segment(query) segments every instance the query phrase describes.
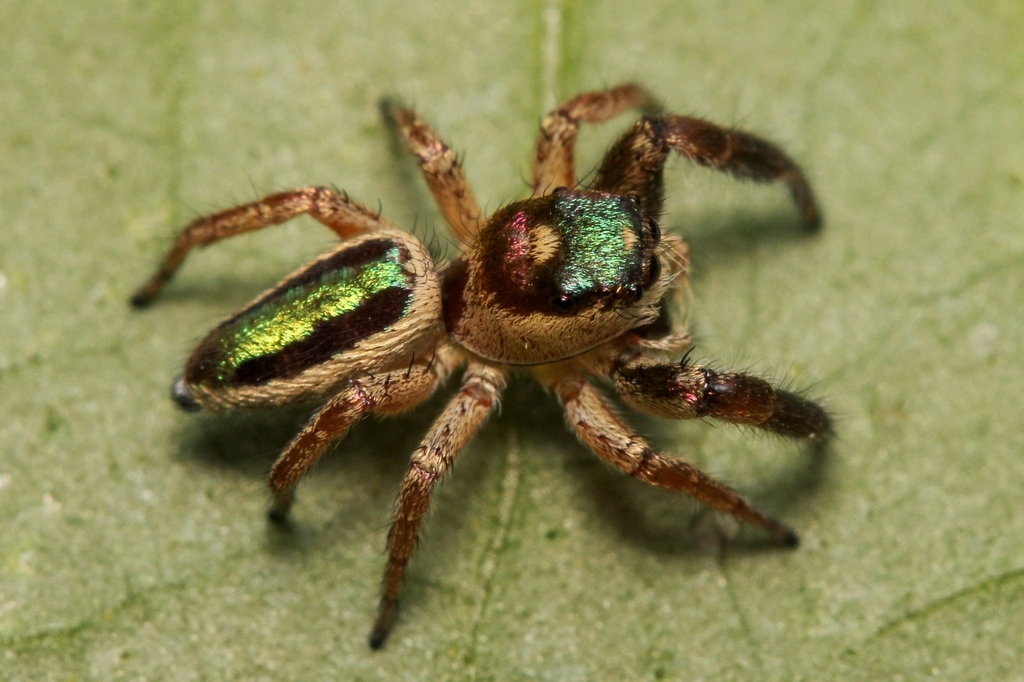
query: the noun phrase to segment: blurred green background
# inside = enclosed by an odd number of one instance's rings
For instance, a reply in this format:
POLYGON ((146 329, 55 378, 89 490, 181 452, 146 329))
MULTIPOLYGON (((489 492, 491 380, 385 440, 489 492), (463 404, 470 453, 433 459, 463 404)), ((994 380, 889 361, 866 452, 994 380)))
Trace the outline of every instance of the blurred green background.
MULTIPOLYGON (((891 679, 1021 680, 1024 633, 1024 436, 1019 415, 1024 377, 1024 7, 1018 2, 788 2, 771 5, 687 1, 355 2, 6 2, 0 4, 0 680, 445 680, 864 680, 891 679), (192 343, 224 315, 333 242, 330 233, 304 219, 195 254, 156 306, 136 313, 126 303, 183 224, 197 215, 292 186, 335 184, 448 253, 443 224, 414 166, 380 122, 376 103, 387 94, 411 101, 461 154, 478 196, 490 209, 523 195, 539 118, 559 99, 626 80, 643 82, 672 110, 742 127, 777 140, 808 169, 826 213, 823 233, 803 237, 783 189, 740 184, 677 160, 669 164, 666 228, 689 237, 693 251, 694 325, 699 357, 775 377, 824 399, 837 415, 838 438, 825 454, 736 428, 635 418, 636 425, 667 451, 689 457, 801 531, 803 546, 788 552, 678 496, 654 490, 607 470, 566 431, 554 399, 525 381, 512 384, 499 417, 473 442, 440 492, 408 584, 401 616, 384 651, 370 652, 365 640, 375 612, 389 512, 408 456, 442 403, 438 399, 401 420, 364 422, 302 485, 291 533, 266 527, 265 471, 310 410, 218 416, 188 416, 174 409, 167 391, 192 343)), ((580 169, 591 170, 627 118, 582 132, 580 169)))

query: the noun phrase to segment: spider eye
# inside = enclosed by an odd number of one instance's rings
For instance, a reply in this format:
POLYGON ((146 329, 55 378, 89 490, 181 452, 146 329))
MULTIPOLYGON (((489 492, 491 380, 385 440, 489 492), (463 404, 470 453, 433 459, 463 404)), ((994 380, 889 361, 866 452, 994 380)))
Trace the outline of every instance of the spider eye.
POLYGON ((563 295, 554 299, 553 304, 555 311, 561 314, 565 314, 571 312, 575 305, 575 301, 568 295, 563 295))
POLYGON ((661 234, 660 228, 657 222, 652 218, 649 221, 649 226, 651 234, 651 237, 654 242, 659 242, 661 234))
POLYGON ((661 263, 657 256, 651 256, 653 257, 649 260, 647 285, 648 287, 659 280, 661 273, 661 263))

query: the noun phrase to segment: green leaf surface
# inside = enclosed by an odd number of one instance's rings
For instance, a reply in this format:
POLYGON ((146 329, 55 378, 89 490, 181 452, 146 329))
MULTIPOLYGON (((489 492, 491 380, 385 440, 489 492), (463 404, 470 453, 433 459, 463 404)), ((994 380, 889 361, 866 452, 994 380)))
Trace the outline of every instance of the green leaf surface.
MULTIPOLYGON (((1024 7, 1018 2, 792 2, 770 5, 683 1, 357 2, 7 2, 0 4, 0 680, 446 680, 867 680, 890 679, 1021 680, 1024 633, 1024 430, 1019 426, 1024 348, 1024 7), (392 638, 379 653, 365 644, 376 607, 389 512, 408 457, 444 396, 401 418, 360 425, 302 485, 290 532, 267 527, 264 472, 308 415, 308 408, 224 416, 185 416, 166 395, 190 346, 218 319, 333 242, 330 234, 305 219, 196 253, 155 306, 137 313, 126 304, 183 224, 196 215, 285 188, 332 183, 450 253, 441 218, 414 166, 379 119, 377 103, 386 94, 412 102, 463 155, 476 194, 491 209, 524 194, 537 121, 559 99, 626 80, 644 82, 670 109, 742 127, 777 140, 807 167, 827 215, 821 235, 803 237, 781 188, 747 186, 676 160, 669 164, 666 228, 688 236, 693 254, 693 326, 701 358, 777 377, 826 401, 837 416, 837 439, 825 453, 734 428, 636 418, 634 423, 666 451, 692 459, 801 531, 801 549, 785 551, 681 497, 654 490, 606 469, 568 434, 554 399, 523 379, 510 386, 501 413, 469 447, 437 496, 392 638)), ((627 119, 582 131, 580 168, 591 169, 627 119)))

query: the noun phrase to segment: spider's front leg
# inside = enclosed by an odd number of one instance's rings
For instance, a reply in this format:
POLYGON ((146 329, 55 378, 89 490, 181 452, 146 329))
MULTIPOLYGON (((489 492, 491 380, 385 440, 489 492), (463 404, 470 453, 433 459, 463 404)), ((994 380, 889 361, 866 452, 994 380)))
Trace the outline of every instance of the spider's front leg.
POLYGON ((195 219, 182 231, 165 257, 158 270, 131 298, 132 305, 139 308, 148 305, 175 274, 192 248, 206 246, 226 238, 285 222, 302 214, 307 214, 332 230, 343 240, 362 233, 389 227, 376 213, 349 199, 347 195, 324 187, 308 187, 267 196, 254 202, 195 219))
MULTIPOLYGON (((609 404, 591 384, 580 376, 569 376, 556 384, 556 391, 564 405, 569 423, 581 441, 602 459, 627 474, 657 487, 686 493, 716 509, 769 531, 788 546, 796 546, 799 541, 797 534, 787 526, 756 509, 735 491, 684 460, 655 453, 647 443, 619 418, 609 404)), ((764 382, 767 392, 758 387, 750 392, 751 382, 761 381, 750 377, 743 377, 746 382, 728 383, 737 399, 720 401, 714 409, 701 412, 704 408, 687 410, 685 406, 698 402, 709 393, 705 387, 682 381, 666 381, 658 374, 665 369, 681 365, 645 364, 642 371, 639 362, 632 372, 624 368, 615 373, 616 386, 626 402, 651 413, 678 418, 712 416, 740 423, 752 423, 791 436, 825 435, 828 431, 828 417, 821 408, 796 396, 776 391, 764 382), (781 401, 772 401, 768 392, 785 396, 781 401), (761 417, 767 410, 769 417, 761 417)))
POLYGON ((802 170, 784 151, 772 142, 750 133, 726 128, 702 119, 675 115, 645 116, 622 136, 605 157, 592 188, 639 197, 648 215, 660 216, 663 199, 662 173, 668 152, 675 151, 701 165, 729 173, 738 178, 761 182, 782 181, 787 184, 807 229, 814 230, 820 226, 821 214, 812 190, 802 170))
POLYGON ((708 417, 732 423, 753 426, 791 438, 817 438, 829 435, 831 430, 829 415, 821 406, 797 394, 779 389, 761 378, 738 373, 721 373, 704 366, 690 364, 686 359, 676 362, 663 362, 640 358, 616 367, 612 375, 617 391, 625 402, 638 409, 657 416, 679 419, 687 419, 708 417))
POLYGON ((535 196, 546 196, 559 187, 573 188, 577 183, 574 156, 578 130, 580 122, 595 123, 606 121, 629 109, 643 107, 651 103, 648 93, 638 85, 627 83, 607 90, 583 93, 561 104, 544 119, 536 145, 532 173, 532 184, 535 196))
POLYGON ((392 624, 408 563, 414 551, 422 518, 428 511, 433 488, 451 467, 456 456, 498 406, 500 395, 504 387, 504 375, 498 368, 471 362, 465 373, 461 390, 449 402, 413 455, 397 499, 394 520, 388 539, 389 558, 378 617, 370 634, 370 646, 376 649, 383 645, 392 624))

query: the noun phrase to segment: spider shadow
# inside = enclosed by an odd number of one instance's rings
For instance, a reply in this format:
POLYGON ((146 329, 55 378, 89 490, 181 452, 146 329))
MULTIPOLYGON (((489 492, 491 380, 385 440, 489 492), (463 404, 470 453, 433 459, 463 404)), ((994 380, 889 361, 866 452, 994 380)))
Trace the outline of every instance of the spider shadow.
MULTIPOLYGON (((295 558, 360 551, 346 547, 364 547, 367 537, 378 553, 379 566, 374 567, 369 577, 376 578, 385 565, 387 534, 399 485, 407 469, 410 456, 458 386, 457 374, 430 399, 406 413, 385 419, 371 417, 356 424, 345 437, 332 446, 305 479, 321 478, 316 499, 329 510, 326 523, 322 514, 305 513, 303 508, 313 502, 312 495, 304 495, 302 483, 298 488, 296 502, 286 522, 271 522, 264 513, 255 516, 250 523, 266 525, 263 549, 272 559, 294 565, 295 558), (328 481, 329 492, 324 494, 322 480, 328 481)), ((317 405, 299 405, 267 410, 240 410, 223 413, 202 413, 193 416, 181 430, 178 458, 190 464, 247 478, 254 493, 263 495, 263 511, 269 511, 272 500, 265 482, 272 463, 313 414, 317 405)), ((471 539, 466 527, 473 523, 471 507, 479 490, 493 480, 492 460, 485 455, 508 441, 489 428, 472 451, 460 458, 454 474, 435 493, 429 520, 421 531, 417 558, 410 568, 402 600, 405 609, 416 609, 431 591, 443 587, 441 577, 451 570, 450 559, 471 539)), ((373 605, 376 594, 368 593, 366 607, 373 605)))
MULTIPOLYGON (((566 426, 562 411, 548 394, 546 402, 534 394, 543 390, 535 386, 534 390, 521 390, 506 402, 509 412, 529 403, 530 429, 522 431, 525 450, 529 451, 531 444, 550 446, 553 440, 566 458, 564 466, 578 483, 577 488, 584 501, 584 516, 597 519, 625 542, 661 557, 725 551, 747 553, 784 550, 778 541, 762 531, 739 524, 738 531, 707 520, 723 516, 682 493, 662 490, 636 480, 603 463, 588 448, 577 441, 566 426), (542 402, 547 407, 535 407, 542 402)), ((741 492, 759 508, 783 520, 829 485, 829 440, 791 446, 799 452, 781 462, 775 474, 755 487, 746 486, 741 492)), ((686 458, 686 452, 672 447, 672 442, 680 440, 667 435, 666 421, 625 409, 618 409, 638 432, 650 436, 656 451, 686 458)), ((756 433, 755 438, 780 439, 773 435, 756 433)))
POLYGON ((385 136, 388 152, 392 160, 394 176, 399 184, 406 190, 413 190, 415 196, 424 201, 428 198, 422 192, 422 173, 416 165, 405 142, 399 125, 395 119, 392 112, 406 105, 400 98, 384 97, 378 103, 378 111, 380 118, 386 132, 385 136))
POLYGON ((821 230, 808 231, 790 210, 773 210, 765 212, 747 208, 724 212, 707 211, 685 221, 686 230, 681 229, 674 218, 665 220, 669 229, 684 235, 690 247, 691 256, 699 264, 695 271, 698 275, 704 268, 702 262, 726 261, 751 254, 766 244, 790 244, 814 239, 821 230))
MULTIPOLYGON (((232 312, 239 310, 263 291, 277 282, 273 277, 234 277, 220 278, 214 283, 197 281, 183 277, 181 282, 176 281, 160 294, 162 304, 187 305, 198 301, 222 311, 207 321, 212 326, 232 312)), ((281 274, 282 278, 289 271, 285 270, 281 274)))
MULTIPOLYGON (((272 523, 264 517, 253 521, 266 523, 269 550, 276 553, 328 551, 354 534, 385 530, 390 517, 393 500, 412 453, 443 404, 448 392, 443 391, 409 413, 385 421, 372 417, 357 423, 346 436, 331 446, 297 489, 296 502, 288 519, 282 523, 272 523), (329 509, 327 522, 310 522, 304 507, 312 497, 304 494, 304 484, 318 481, 317 498, 329 509), (322 480, 330 481, 328 487, 346 491, 337 495, 323 492, 322 480)), ((246 478, 262 495, 268 512, 272 501, 266 482, 271 466, 294 436, 303 428, 317 408, 315 403, 271 409, 238 410, 222 413, 202 413, 192 416, 182 425, 178 458, 214 471, 228 471, 246 478)))
MULTIPOLYGON (((484 428, 436 496, 402 600, 406 608, 422 605, 428 593, 444 586, 443 577, 451 571, 451 557, 461 555, 474 534, 466 531, 474 521, 471 508, 485 488, 494 488, 496 454, 509 445, 509 430, 514 430, 526 454, 546 451, 554 441, 577 489, 567 494, 580 494, 585 516, 596 518, 625 542, 657 556, 681 556, 707 553, 708 541, 694 528, 700 506, 685 495, 657 490, 607 467, 575 439, 565 425, 562 411, 550 393, 525 377, 518 377, 509 387, 503 416, 484 428)), ((280 525, 255 517, 252 522, 267 524, 265 552, 283 558, 336 552, 354 539, 377 535, 372 542, 380 548, 382 566, 393 501, 413 451, 458 384, 455 379, 430 400, 410 412, 388 420, 366 419, 326 454, 311 476, 326 478, 332 488, 359 487, 359 494, 329 494, 324 504, 330 505, 328 522, 310 523, 302 510, 302 487, 291 520, 280 525)), ((208 468, 236 472, 265 490, 266 473, 278 454, 307 421, 313 407, 297 406, 279 409, 198 415, 183 433, 179 457, 208 468)), ((820 489, 827 479, 825 449, 816 457, 780 468, 780 473, 757 488, 744 490, 758 505, 780 516, 820 489)), ((730 552, 749 553, 780 550, 776 541, 757 531, 744 529, 736 538, 714 545, 719 552, 726 543, 730 552)), ((630 420, 657 438, 659 420, 631 414, 630 420)), ((264 492, 268 510, 271 497, 264 492)))
MULTIPOLYGON (((286 225, 300 225, 290 235, 279 229, 259 231, 240 236, 259 257, 255 260, 248 258, 239 241, 230 241, 221 252, 242 262, 229 271, 207 268, 206 253, 196 253, 184 265, 180 274, 160 292, 160 306, 175 305, 187 305, 194 308, 198 302, 208 309, 217 311, 209 322, 214 324, 245 306, 298 268, 308 264, 315 258, 336 248, 340 243, 335 235, 308 216, 300 215, 291 219, 286 225)), ((150 311, 152 305, 142 311, 150 311)))

